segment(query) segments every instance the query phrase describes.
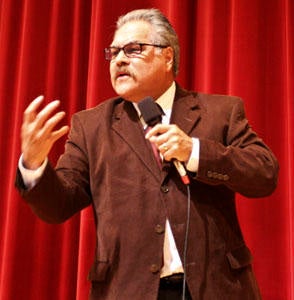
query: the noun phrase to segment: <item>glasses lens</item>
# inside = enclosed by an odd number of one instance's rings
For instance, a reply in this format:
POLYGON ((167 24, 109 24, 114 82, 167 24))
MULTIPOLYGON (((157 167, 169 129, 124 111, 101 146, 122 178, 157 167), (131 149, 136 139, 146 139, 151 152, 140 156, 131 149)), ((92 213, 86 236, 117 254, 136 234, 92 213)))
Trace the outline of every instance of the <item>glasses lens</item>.
POLYGON ((142 53, 142 44, 136 43, 130 43, 121 48, 113 47, 109 47, 104 49, 105 59, 107 60, 111 60, 115 58, 117 56, 121 49, 123 50, 125 55, 128 57, 134 57, 137 55, 142 53))
POLYGON ((119 51, 120 50, 114 47, 109 47, 104 49, 105 59, 108 60, 112 60, 118 53, 119 51))
POLYGON ((132 57, 132 56, 140 54, 142 52, 142 48, 140 44, 135 43, 131 43, 126 45, 123 47, 124 52, 128 57, 132 57))

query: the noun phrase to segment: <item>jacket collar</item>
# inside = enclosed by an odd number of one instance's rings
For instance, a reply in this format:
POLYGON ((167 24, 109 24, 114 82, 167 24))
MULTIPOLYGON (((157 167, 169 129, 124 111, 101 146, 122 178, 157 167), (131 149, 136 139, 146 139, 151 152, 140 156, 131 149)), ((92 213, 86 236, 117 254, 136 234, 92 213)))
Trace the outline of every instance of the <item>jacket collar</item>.
POLYGON ((178 125, 179 128, 189 135, 194 128, 197 124, 200 119, 200 114, 201 110, 200 103, 198 98, 197 93, 191 92, 187 92, 189 91, 182 89, 177 83, 176 90, 175 99, 173 105, 171 118, 170 123, 178 125))

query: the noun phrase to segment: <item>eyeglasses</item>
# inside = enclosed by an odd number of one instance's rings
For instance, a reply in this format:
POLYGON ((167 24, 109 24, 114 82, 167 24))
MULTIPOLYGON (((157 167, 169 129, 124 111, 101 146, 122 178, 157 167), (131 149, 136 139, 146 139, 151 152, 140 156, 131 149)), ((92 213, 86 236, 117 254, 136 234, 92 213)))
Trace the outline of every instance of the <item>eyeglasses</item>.
POLYGON ((143 46, 152 46, 154 47, 165 48, 169 46, 158 45, 158 44, 141 43, 131 42, 133 43, 129 43, 122 47, 109 47, 104 49, 105 59, 110 61, 111 60, 115 58, 119 53, 122 50, 127 57, 132 58, 137 56, 142 53, 143 49, 143 46))

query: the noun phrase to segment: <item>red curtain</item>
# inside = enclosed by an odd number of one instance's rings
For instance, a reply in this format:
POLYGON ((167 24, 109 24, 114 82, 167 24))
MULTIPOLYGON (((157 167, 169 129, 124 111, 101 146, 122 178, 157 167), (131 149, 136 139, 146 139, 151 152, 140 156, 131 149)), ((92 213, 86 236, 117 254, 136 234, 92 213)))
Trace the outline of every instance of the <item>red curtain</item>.
MULTIPOLYGON (((20 1, 0 0, 0 178, 1 185, 0 192, 0 299, 30 299, 28 300, 75 299, 83 300, 87 298, 89 286, 87 274, 94 256, 95 235, 92 211, 88 208, 62 225, 49 225, 39 220, 21 199, 14 187, 14 175, 20 153, 20 132, 23 111, 30 101, 40 94, 44 94, 47 100, 58 99, 62 100, 62 107, 67 113, 67 124, 74 112, 97 105, 114 94, 109 81, 108 63, 104 61, 102 49, 111 42, 115 21, 119 15, 136 8, 157 7, 167 15, 178 33, 181 46, 181 57, 180 72, 177 81, 186 88, 205 92, 239 95, 244 100, 248 118, 253 127, 272 149, 280 162, 280 175, 278 187, 272 196, 260 199, 248 199, 238 196, 238 211, 245 238, 255 257, 254 267, 264 300, 294 299, 294 220, 293 187, 294 73, 294 2, 290 0, 190 0, 135 0, 131 1, 117 0, 26 0, 20 1)), ((64 139, 56 144, 49 159, 54 163, 63 150, 64 139)))

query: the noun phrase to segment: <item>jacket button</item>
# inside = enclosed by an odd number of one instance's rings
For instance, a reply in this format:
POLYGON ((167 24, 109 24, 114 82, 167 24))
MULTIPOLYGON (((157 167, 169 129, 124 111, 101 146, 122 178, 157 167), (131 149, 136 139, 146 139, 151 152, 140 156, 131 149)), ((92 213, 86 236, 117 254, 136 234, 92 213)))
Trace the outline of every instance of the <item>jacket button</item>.
POLYGON ((159 224, 158 223, 155 227, 155 232, 159 234, 163 233, 165 230, 163 226, 159 224))
POLYGON ((220 180, 223 180, 223 174, 218 174, 217 178, 220 180))
POLYGON ((212 178, 217 179, 218 179, 218 173, 217 172, 213 172, 212 174, 212 178))
POLYGON ((150 271, 153 273, 155 273, 159 272, 160 268, 157 264, 152 264, 150 267, 150 271))
POLYGON ((164 185, 162 186, 161 187, 161 191, 164 193, 168 193, 169 191, 169 190, 168 186, 164 185))
POLYGON ((224 182, 225 181, 228 181, 230 178, 226 173, 223 177, 224 182))

